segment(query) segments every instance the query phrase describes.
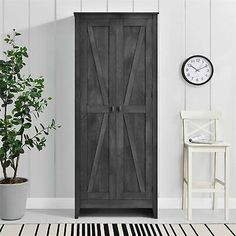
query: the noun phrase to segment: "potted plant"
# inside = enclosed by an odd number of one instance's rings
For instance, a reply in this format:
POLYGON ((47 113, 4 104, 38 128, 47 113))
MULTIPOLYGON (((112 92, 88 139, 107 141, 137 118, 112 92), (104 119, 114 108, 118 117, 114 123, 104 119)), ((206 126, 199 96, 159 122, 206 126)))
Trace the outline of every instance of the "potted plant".
POLYGON ((19 219, 24 215, 28 190, 29 180, 18 176, 18 172, 20 160, 26 149, 36 148, 40 151, 46 146, 46 138, 50 130, 54 130, 58 127, 53 119, 50 124, 45 126, 41 123, 37 124, 38 119, 52 97, 43 98, 44 82, 44 77, 32 78, 31 74, 28 76, 22 75, 22 69, 25 65, 24 60, 28 57, 27 48, 16 45, 15 40, 20 34, 13 30, 13 34, 7 36, 4 40, 8 46, 8 50, 4 51, 4 60, 0 60, 0 103, 1 107, 0 116, 0 160, 3 176, 0 180, 0 219, 12 220, 19 219))

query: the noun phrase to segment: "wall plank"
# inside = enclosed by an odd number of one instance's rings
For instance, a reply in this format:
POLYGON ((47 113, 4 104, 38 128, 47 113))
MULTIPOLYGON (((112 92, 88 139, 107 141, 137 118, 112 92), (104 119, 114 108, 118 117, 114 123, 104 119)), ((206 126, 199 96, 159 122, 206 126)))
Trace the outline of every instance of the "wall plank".
POLYGON ((4 35, 3 35, 4 19, 4 5, 3 7, 4 3, 3 0, 0 0, 0 58, 4 57, 3 56, 3 52, 2 54, 3 50, 3 41, 4 35))
MULTIPOLYGON (((212 82, 211 90, 212 96, 212 109, 222 111, 222 120, 221 124, 222 130, 222 134, 225 140, 231 144, 231 157, 230 162, 231 172, 230 179, 232 180, 236 178, 235 168, 236 164, 236 160, 234 157, 236 153, 235 146, 236 148, 236 127, 234 124, 236 117, 235 109, 236 99, 235 93, 236 83, 234 78, 236 65, 235 43, 236 41, 236 2, 231 0, 214 0, 212 3, 212 58, 215 69, 215 73, 212 82)), ((231 181, 231 196, 236 196, 236 189, 234 188, 233 181, 231 181)))
POLYGON ((159 0, 144 0, 146 1, 140 0, 134 0, 134 11, 137 12, 158 12, 159 8, 159 0))
POLYGON ((107 0, 95 0, 97 1, 91 0, 82 0, 82 5, 81 3, 82 8, 81 11, 86 12, 106 12, 108 7, 108 3, 107 0))
POLYGON ((56 75, 56 120, 62 126, 56 133, 56 197, 74 197, 74 184, 75 178, 74 174, 75 152, 74 154, 75 146, 75 113, 74 109, 75 105, 74 84, 75 84, 74 63, 75 65, 74 56, 75 47, 74 36, 74 19, 73 12, 80 12, 80 5, 78 1, 61 0, 57 2, 56 41, 55 67, 56 75))
MULTIPOLYGON (((210 48, 210 0, 187 0, 186 3, 186 58, 192 55, 199 54, 203 55, 209 58, 211 53, 210 48)), ((187 83, 186 84, 186 110, 206 110, 210 109, 210 83, 200 86, 193 86, 187 83)), ((201 154, 195 154, 193 162, 193 166, 197 167, 193 169, 193 178, 198 180, 205 181, 210 178, 210 167, 209 154, 205 153, 201 154), (199 174, 199 168, 201 168, 201 172, 199 174)))
MULTIPOLYGON (((31 0, 30 13, 30 60, 30 64, 31 74, 36 77, 43 75, 45 78, 45 96, 51 96, 55 99, 55 69, 54 65, 55 61, 55 27, 54 23, 55 17, 55 0, 31 0)), ((39 152, 36 150, 31 152, 31 197, 51 197, 55 196, 55 179, 54 172, 55 174, 54 157, 55 153, 54 146, 54 134, 51 134, 48 138, 47 146, 43 151, 39 152)), ((48 124, 55 115, 55 100, 52 100, 40 120, 44 123, 48 124)))
MULTIPOLYGON (((2 17, 1 20, 3 19, 2 32, 4 37, 8 34, 12 34, 12 30, 15 29, 22 34, 22 35, 16 38, 16 43, 20 45, 20 46, 24 46, 29 47, 28 36, 29 31, 28 30, 29 25, 28 18, 29 11, 28 4, 28 0, 16 1, 18 0, 9 0, 7 1, 2 2, 2 6, 4 11, 5 12, 0 14, 4 14, 4 20, 2 17)), ((21 157, 18 174, 18 176, 22 176, 30 179, 29 153, 26 149, 26 153, 23 155, 21 157)), ((26 74, 26 76, 29 72, 29 69, 28 64, 22 69, 22 74, 26 74)), ((7 49, 7 45, 4 43, 2 48, 5 50, 7 49)), ((28 63, 27 59, 26 61, 25 59, 26 63, 28 63)))
MULTIPOLYGON (((210 0, 187 0, 186 3, 186 58, 192 55, 199 54, 205 55, 206 57, 210 57, 210 0)), ((186 108, 192 110, 205 109, 209 109, 210 103, 210 86, 208 82, 207 84, 200 86, 192 86, 188 84, 186 90, 186 108)))
POLYGON ((133 0, 118 0, 120 1, 114 0, 109 0, 108 3, 108 11, 111 12, 131 12, 133 9, 133 0))
POLYGON ((184 34, 185 30, 184 25, 184 1, 180 0, 173 1, 171 0, 160 1, 159 28, 159 37, 160 41, 159 46, 159 71, 158 85, 159 115, 158 127, 159 133, 158 141, 159 157, 159 191, 160 197, 165 197, 170 196, 174 197, 179 195, 181 190, 182 156, 182 146, 181 133, 182 127, 180 117, 180 112, 184 107, 184 83, 181 77, 180 70, 181 63, 184 59, 184 50, 185 46, 184 41, 184 34))

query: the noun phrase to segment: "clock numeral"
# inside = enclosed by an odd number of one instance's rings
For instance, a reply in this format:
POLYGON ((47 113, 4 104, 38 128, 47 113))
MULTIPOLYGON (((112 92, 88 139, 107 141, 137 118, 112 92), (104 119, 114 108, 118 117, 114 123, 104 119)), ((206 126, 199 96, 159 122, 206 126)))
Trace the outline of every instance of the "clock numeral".
POLYGON ((190 75, 188 72, 187 76, 189 77, 190 75))
POLYGON ((196 59, 197 62, 200 62, 200 59, 196 59))
POLYGON ((207 73, 208 72, 211 70, 207 69, 207 73))
POLYGON ((191 67, 191 64, 187 64, 188 67, 191 67))
POLYGON ((195 63, 195 60, 193 59, 192 58, 191 63, 195 63))

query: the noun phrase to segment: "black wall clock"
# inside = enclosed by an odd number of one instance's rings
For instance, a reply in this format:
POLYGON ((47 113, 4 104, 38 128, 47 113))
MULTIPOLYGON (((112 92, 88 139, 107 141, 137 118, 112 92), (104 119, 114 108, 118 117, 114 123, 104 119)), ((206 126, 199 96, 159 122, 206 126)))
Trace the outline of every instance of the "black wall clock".
POLYGON ((182 74, 184 79, 189 83, 195 85, 202 85, 206 83, 210 80, 212 76, 214 71, 213 66, 210 60, 204 56, 200 55, 195 55, 190 57, 185 60, 182 66, 182 74))

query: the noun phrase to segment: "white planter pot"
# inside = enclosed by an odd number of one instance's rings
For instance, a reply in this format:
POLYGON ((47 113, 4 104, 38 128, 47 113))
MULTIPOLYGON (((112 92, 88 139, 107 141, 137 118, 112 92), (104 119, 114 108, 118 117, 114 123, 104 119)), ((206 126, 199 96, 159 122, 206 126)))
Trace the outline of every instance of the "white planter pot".
POLYGON ((0 218, 4 220, 15 220, 19 219, 23 217, 25 213, 26 203, 29 186, 29 180, 26 179, 26 182, 22 183, 12 184, 0 184, 0 218))

